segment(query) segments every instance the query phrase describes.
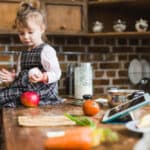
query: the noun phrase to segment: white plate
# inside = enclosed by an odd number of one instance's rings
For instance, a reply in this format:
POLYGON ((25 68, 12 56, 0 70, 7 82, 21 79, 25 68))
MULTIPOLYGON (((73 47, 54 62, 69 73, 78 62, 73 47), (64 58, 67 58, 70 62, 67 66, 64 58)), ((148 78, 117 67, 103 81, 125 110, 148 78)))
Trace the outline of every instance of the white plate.
POLYGON ((129 80, 130 78, 131 83, 135 84, 135 85, 139 83, 143 77, 142 72, 143 72, 141 62, 139 60, 135 59, 133 59, 130 63, 128 70, 129 80))
POLYGON ((142 66, 142 70, 143 78, 150 78, 150 65, 148 61, 144 59, 143 59, 140 61, 142 66))
POLYGON ((150 132, 150 128, 138 128, 137 125, 138 121, 136 120, 134 121, 128 121, 130 122, 126 123, 126 127, 130 130, 134 132, 142 133, 146 132, 150 132))

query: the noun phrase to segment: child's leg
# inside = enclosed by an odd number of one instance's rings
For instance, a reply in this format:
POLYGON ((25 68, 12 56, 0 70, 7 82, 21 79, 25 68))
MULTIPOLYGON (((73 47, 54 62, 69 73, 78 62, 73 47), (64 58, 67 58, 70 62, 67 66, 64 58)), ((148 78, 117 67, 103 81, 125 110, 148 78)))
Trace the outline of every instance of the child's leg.
POLYGON ((40 104, 40 105, 55 104, 62 103, 63 101, 63 99, 58 96, 58 86, 56 82, 54 83, 52 83, 44 86, 48 86, 44 88, 46 89, 42 89, 39 91, 40 99, 41 97, 40 104))
POLYGON ((19 88, 14 87, 12 88, 5 88, 0 90, 0 106, 2 107, 3 106, 7 106, 11 107, 12 106, 13 107, 19 103, 21 102, 19 102, 20 96, 22 92, 19 88))

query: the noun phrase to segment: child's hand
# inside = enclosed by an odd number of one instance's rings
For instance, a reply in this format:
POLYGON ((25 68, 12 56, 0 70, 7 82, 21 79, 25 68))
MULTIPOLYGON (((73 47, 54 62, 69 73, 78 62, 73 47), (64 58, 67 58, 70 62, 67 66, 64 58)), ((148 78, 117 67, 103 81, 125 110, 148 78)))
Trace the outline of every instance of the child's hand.
POLYGON ((2 82, 9 83, 13 82, 16 76, 15 70, 11 70, 13 71, 11 72, 5 69, 1 69, 3 70, 0 70, 0 78, 2 82))
POLYGON ((43 79, 43 73, 37 68, 32 68, 34 69, 30 69, 29 71, 28 78, 29 76, 29 81, 33 83, 41 82, 43 79))

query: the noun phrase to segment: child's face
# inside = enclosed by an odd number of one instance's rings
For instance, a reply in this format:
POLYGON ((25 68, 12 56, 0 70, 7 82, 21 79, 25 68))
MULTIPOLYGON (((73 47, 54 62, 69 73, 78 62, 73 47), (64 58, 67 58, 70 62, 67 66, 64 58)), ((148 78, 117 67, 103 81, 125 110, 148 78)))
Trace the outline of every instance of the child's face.
POLYGON ((29 47, 33 48, 39 45, 39 44, 43 43, 42 39, 42 35, 45 30, 43 25, 43 27, 38 24, 33 20, 29 19, 28 22, 28 27, 18 27, 19 37, 22 43, 29 47))

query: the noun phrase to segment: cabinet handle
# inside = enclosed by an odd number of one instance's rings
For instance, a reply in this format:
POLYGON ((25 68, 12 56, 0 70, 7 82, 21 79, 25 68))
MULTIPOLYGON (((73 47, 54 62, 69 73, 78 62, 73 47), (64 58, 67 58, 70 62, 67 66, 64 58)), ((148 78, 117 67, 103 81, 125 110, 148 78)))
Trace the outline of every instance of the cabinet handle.
POLYGON ((65 25, 61 25, 63 26, 60 26, 60 30, 66 30, 66 29, 65 25))

